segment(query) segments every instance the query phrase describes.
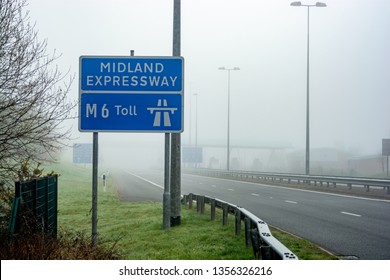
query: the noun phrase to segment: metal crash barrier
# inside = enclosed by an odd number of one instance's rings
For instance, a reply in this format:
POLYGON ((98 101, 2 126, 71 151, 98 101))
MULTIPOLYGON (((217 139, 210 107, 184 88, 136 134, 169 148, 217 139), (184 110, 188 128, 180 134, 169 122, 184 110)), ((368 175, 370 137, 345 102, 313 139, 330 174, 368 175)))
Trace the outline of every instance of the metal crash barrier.
POLYGON ((235 235, 241 235, 241 223, 244 222, 245 228, 245 242, 247 246, 253 245, 252 246, 256 259, 271 260, 298 260, 298 257, 272 235, 267 224, 259 218, 244 208, 229 203, 221 200, 191 193, 183 196, 182 201, 183 205, 188 203, 190 210, 193 206, 193 202, 196 201, 197 212, 204 214, 205 210, 205 204, 210 204, 210 209, 211 220, 215 220, 216 214, 216 208, 222 209, 222 219, 223 225, 227 225, 228 219, 228 214, 233 214, 235 217, 235 235))

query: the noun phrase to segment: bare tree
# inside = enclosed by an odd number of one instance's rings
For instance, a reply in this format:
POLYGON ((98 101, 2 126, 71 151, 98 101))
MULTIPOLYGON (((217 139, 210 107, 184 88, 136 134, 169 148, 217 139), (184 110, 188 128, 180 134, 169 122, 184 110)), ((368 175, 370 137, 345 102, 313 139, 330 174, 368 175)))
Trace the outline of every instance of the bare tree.
POLYGON ((38 40, 37 32, 34 30, 35 26, 29 23, 30 18, 25 10, 27 4, 25 0, 0 0, 0 185, 10 179, 17 179, 22 165, 26 162, 38 163, 53 156, 63 145, 63 140, 69 137, 70 130, 62 127, 63 121, 71 117, 72 110, 76 104, 69 101, 67 97, 72 79, 66 82, 63 80, 69 75, 62 75, 56 66, 55 62, 58 57, 55 53, 50 56, 47 52, 47 42, 38 40))

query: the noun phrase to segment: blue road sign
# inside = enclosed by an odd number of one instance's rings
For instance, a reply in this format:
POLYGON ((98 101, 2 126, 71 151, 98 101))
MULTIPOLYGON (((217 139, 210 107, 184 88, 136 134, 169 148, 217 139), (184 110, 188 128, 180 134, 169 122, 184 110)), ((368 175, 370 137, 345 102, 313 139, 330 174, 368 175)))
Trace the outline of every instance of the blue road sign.
POLYGON ((182 158, 183 163, 202 163, 203 161, 203 151, 202 147, 183 147, 182 158))
POLYGON ((80 56, 80 92, 109 92, 113 93, 117 92, 132 93, 165 93, 170 92, 183 93, 184 87, 183 77, 184 67, 183 58, 170 56, 168 57, 132 57, 98 56, 80 56))
POLYGON ((93 145, 90 143, 75 143, 73 146, 73 163, 89 164, 93 162, 92 161, 93 145))
POLYGON ((111 93, 107 94, 101 93, 81 93, 80 100, 79 131, 90 131, 123 132, 127 131, 136 132, 183 132, 183 97, 181 93, 159 94, 125 94, 111 93))

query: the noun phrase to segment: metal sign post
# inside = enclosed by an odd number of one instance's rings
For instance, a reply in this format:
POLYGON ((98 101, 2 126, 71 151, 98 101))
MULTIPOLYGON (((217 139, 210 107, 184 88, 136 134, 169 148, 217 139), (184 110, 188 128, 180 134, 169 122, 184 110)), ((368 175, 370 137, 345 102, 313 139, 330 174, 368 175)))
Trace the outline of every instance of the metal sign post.
MULTIPOLYGON (((178 133, 172 133, 171 140, 171 203, 171 226, 176 226, 181 224, 181 152, 181 135, 178 133)), ((181 7, 180 0, 174 0, 173 27, 173 57, 176 57, 180 56, 181 44, 180 32, 181 32, 180 20, 181 16, 181 7)))
POLYGON ((163 229, 165 230, 170 229, 171 221, 170 223, 171 211, 171 204, 170 183, 170 133, 165 133, 165 146, 164 159, 165 157, 164 164, 164 183, 163 204, 163 229))
POLYGON ((97 132, 93 132, 93 146, 92 167, 92 243, 95 248, 97 244, 97 220, 98 222, 97 215, 98 193, 98 134, 97 132))

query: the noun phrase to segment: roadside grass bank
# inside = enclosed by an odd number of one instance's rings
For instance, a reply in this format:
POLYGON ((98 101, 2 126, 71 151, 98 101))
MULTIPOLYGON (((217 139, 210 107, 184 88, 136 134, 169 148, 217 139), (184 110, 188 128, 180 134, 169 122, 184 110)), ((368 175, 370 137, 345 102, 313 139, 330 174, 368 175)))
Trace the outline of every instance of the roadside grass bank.
MULTIPOLYGON (((107 191, 103 192, 102 181, 99 177, 98 216, 98 245, 109 250, 114 250, 119 259, 148 260, 169 260, 173 259, 190 260, 248 260, 254 258, 252 248, 245 246, 244 234, 238 237, 234 235, 234 217, 229 215, 228 226, 222 226, 222 214, 217 212, 217 219, 212 222, 207 214, 201 215, 194 209, 188 209, 188 205, 182 207, 182 225, 166 231, 162 229, 162 202, 121 202, 117 197, 113 178, 107 177, 107 191)), ((67 163, 46 166, 45 171, 54 171, 60 175, 59 179, 58 220, 59 232, 63 235, 73 235, 90 236, 92 224, 91 204, 92 200, 92 181, 91 168, 67 163)), ((274 236, 278 239, 301 259, 337 259, 309 242, 275 229, 271 229, 274 236)))

